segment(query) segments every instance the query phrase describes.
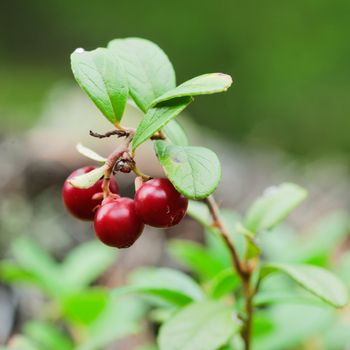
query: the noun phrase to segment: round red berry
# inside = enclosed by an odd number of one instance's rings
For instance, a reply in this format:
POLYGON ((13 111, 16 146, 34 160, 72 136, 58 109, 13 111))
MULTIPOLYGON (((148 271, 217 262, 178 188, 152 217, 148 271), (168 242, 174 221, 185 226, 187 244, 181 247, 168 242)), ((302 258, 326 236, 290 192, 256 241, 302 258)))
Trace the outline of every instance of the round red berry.
POLYGON ((159 178, 157 179, 152 179, 143 184, 137 191, 135 197, 135 201, 136 209, 143 221, 148 225, 161 228, 165 228, 173 226, 179 223, 186 213, 188 205, 188 200, 176 190, 170 181, 164 178, 159 178))
MULTIPOLYGON (((94 216, 97 206, 101 204, 102 200, 102 196, 100 199, 93 199, 92 197, 96 194, 102 192, 102 184, 103 180, 101 179, 92 186, 86 189, 81 189, 73 187, 68 181, 70 179, 76 176, 82 175, 91 171, 96 168, 92 166, 87 166, 78 169, 71 173, 68 177, 64 183, 62 192, 62 196, 65 206, 70 213, 77 218, 84 220, 93 220, 94 216)), ((119 191, 118 185, 116 180, 113 177, 110 182, 110 191, 114 193, 118 193, 119 191)))
POLYGON ((121 197, 110 201, 106 201, 106 203, 99 207, 95 215, 94 224, 95 233, 100 240, 107 245, 118 248, 126 248, 131 246, 138 238, 141 234, 144 228, 144 224, 136 212, 134 200, 129 198, 121 197))

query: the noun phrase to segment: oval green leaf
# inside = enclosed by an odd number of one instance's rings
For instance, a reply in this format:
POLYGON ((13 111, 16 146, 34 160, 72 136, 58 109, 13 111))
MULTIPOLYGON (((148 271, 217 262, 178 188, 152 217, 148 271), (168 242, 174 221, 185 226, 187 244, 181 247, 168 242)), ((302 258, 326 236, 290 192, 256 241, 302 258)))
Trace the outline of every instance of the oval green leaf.
POLYGON ((219 159, 214 152, 206 148, 187 146, 183 147, 170 144, 164 141, 155 141, 155 150, 158 158, 167 176, 178 191, 188 198, 193 199, 204 199, 214 192, 218 185, 221 177, 221 167, 219 159))
POLYGON ((176 84, 175 73, 172 65, 166 54, 155 44, 148 40, 137 38, 127 38, 125 39, 116 39, 109 42, 108 47, 122 61, 128 76, 128 82, 131 96, 140 109, 145 113, 152 101, 167 91, 175 88, 176 84))
POLYGON ((128 94, 127 78, 123 66, 113 54, 113 53, 104 48, 99 48, 92 51, 85 51, 82 49, 77 49, 71 56, 71 65, 74 76, 80 87, 84 90, 107 119, 114 124, 118 123, 121 119, 127 102, 128 94))
POLYGON ((239 328, 239 323, 231 309, 225 305, 218 302, 209 301, 192 304, 183 309, 161 327, 158 339, 160 350, 216 350, 227 343, 232 335, 238 332, 239 328))
POLYGON ((74 187, 82 189, 88 188, 92 186, 103 176, 106 169, 106 165, 102 166, 82 175, 77 176, 72 178, 67 181, 74 187))
POLYGON ((301 187, 291 183, 285 183, 278 186, 268 188, 263 195, 255 201, 249 209, 245 218, 244 226, 250 231, 255 233, 262 230, 269 230, 278 224, 289 215, 291 211, 297 207, 307 196, 307 191, 301 187))
POLYGON ((98 241, 94 240, 81 244, 70 251, 63 262, 60 266, 61 274, 61 278, 65 285, 74 291, 78 290, 82 290, 95 280, 107 270, 107 268, 115 262, 118 253, 115 249, 102 245, 98 241), (86 264, 85 258, 89 256, 89 264, 86 264))
POLYGON ((170 122, 165 125, 162 129, 166 136, 169 141, 174 144, 180 146, 188 146, 188 139, 185 132, 178 122, 175 120, 171 120, 170 122))
POLYGON ((240 280, 238 276, 232 269, 233 268, 230 268, 223 270, 214 277, 210 283, 208 292, 211 297, 217 299, 218 299, 227 294, 230 293, 239 286, 240 282, 240 280))
POLYGON ((171 256, 188 268, 191 272, 199 276, 203 280, 210 279, 217 275, 221 271, 223 267, 221 263, 211 253, 208 249, 201 245, 197 243, 191 241, 185 240, 172 240, 169 245, 168 249, 171 256))
POLYGON ((142 268, 133 273, 131 277, 131 281, 130 285, 115 290, 114 294, 121 295, 127 293, 140 293, 152 296, 156 298, 178 306, 182 306, 194 301, 201 301, 204 297, 203 292, 199 285, 191 278, 185 274, 176 270, 165 268, 156 269, 154 268, 142 268))
POLYGON ((226 91, 230 87, 232 83, 232 79, 229 75, 221 73, 211 73, 207 74, 204 74, 191 79, 183 83, 174 89, 166 92, 151 102, 150 108, 156 106, 158 103, 177 98, 185 96, 193 96, 207 94, 212 94, 226 91))
POLYGON ((276 272, 281 272, 286 274, 298 283, 302 287, 323 301, 335 307, 344 307, 348 302, 348 292, 344 284, 337 276, 326 270, 315 266, 303 264, 290 264, 274 263, 272 264, 268 264, 263 267, 261 271, 261 278, 265 277, 271 273, 276 272))
POLYGON ((193 100, 189 97, 177 100, 176 100, 175 104, 173 101, 164 105, 148 110, 144 118, 140 123, 137 128, 132 144, 132 149, 134 150, 144 142, 149 139, 152 135, 166 125, 170 121, 182 112, 189 104, 193 100))

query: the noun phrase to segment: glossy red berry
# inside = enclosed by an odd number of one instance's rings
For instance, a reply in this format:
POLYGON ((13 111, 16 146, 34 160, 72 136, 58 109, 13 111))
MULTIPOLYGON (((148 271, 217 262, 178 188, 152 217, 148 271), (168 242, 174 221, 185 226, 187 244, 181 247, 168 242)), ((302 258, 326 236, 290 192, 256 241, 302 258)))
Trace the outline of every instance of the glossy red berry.
POLYGON ((179 223, 186 213, 188 205, 188 200, 176 190, 169 180, 164 178, 152 179, 143 184, 137 191, 135 197, 135 202, 136 208, 140 216, 145 223, 151 226, 162 228, 165 228, 173 226, 179 223))
POLYGON ((141 234, 144 228, 144 224, 136 212, 134 200, 127 198, 119 197, 121 198, 106 201, 103 205, 99 207, 95 215, 94 224, 95 233, 100 240, 107 245, 119 248, 126 248, 131 246, 138 238, 141 234))
MULTIPOLYGON (((86 189, 81 189, 73 187, 68 181, 70 179, 76 176, 82 175, 91 171, 96 168, 92 166, 85 166, 87 167, 80 168, 71 173, 68 177, 64 183, 62 192, 62 196, 65 206, 70 213, 77 218, 84 220, 93 220, 94 216, 97 206, 101 204, 102 199, 93 199, 92 197, 96 194, 102 192, 102 185, 103 179, 100 180, 91 187, 86 189)), ((120 192, 119 191, 117 182, 113 177, 110 182, 110 188, 111 192, 116 193, 120 192)))

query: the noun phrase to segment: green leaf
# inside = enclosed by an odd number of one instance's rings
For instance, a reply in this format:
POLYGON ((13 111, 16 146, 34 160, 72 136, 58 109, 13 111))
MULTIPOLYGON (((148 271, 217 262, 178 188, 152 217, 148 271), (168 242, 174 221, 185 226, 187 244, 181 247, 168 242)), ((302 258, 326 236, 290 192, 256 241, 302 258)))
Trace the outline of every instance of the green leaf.
MULTIPOLYGON (((196 201, 189 201, 189 204, 187 214, 197 221, 206 228, 206 239, 208 247, 212 255, 216 257, 223 264, 223 268, 231 266, 231 260, 229 252, 218 229, 212 226, 212 219, 206 204, 196 201)), ((240 257, 243 258, 246 250, 246 246, 245 237, 236 231, 237 224, 241 219, 238 214, 229 209, 220 209, 220 215, 226 228, 230 234, 230 238, 236 247, 240 257)))
MULTIPOLYGON (((313 339, 315 335, 319 335, 327 331, 335 321, 334 316, 334 310, 319 305, 295 304, 281 304, 277 306, 268 308, 261 312, 259 316, 265 316, 271 323, 268 329, 262 334, 254 334, 253 349, 264 350, 299 349, 307 349, 304 344, 310 339, 310 335, 313 339)), ((316 349, 328 349, 322 346, 318 347, 319 343, 317 341, 316 349)), ((317 340, 321 337, 316 336, 317 340)))
POLYGON ((140 331, 140 327, 146 310, 141 302, 133 298, 123 298, 121 299, 112 294, 104 311, 100 316, 88 329, 88 339, 82 344, 76 347, 76 350, 88 350, 105 349, 114 341, 123 337, 134 334, 140 331))
POLYGON ((24 327, 24 334, 34 342, 40 349, 51 350, 70 350, 74 348, 69 338, 63 334, 56 328, 52 324, 44 322, 38 321, 31 321, 26 323, 24 327))
POLYGON ((160 350, 216 350, 227 343, 230 337, 239 330, 239 324, 230 308, 225 305, 218 302, 208 301, 200 303, 192 304, 183 309, 161 327, 158 339, 160 350))
POLYGON ((174 144, 180 146, 188 146, 188 140, 186 134, 183 129, 177 121, 173 120, 172 120, 164 126, 163 129, 164 132, 169 141, 174 144))
POLYGON ((346 305, 348 301, 348 292, 342 281, 336 276, 330 272, 322 268, 310 265, 296 264, 287 264, 277 263, 275 264, 268 264, 263 267, 261 271, 261 278, 263 278, 267 275, 274 272, 281 272, 286 274, 295 281, 302 287, 325 302, 335 307, 342 307, 346 305))
POLYGON ((121 120, 126 104, 128 96, 128 91, 127 80, 123 66, 111 51, 104 48, 99 48, 92 51, 85 51, 82 49, 77 49, 71 56, 71 64, 73 73, 76 80, 80 86, 88 95, 108 120, 114 124, 116 124, 121 120))
POLYGON ((80 143, 79 142, 76 146, 77 151, 81 154, 90 159, 95 160, 95 161, 104 163, 107 159, 101 156, 94 151, 84 146, 80 143))
POLYGON ((171 63, 165 53, 155 44, 148 40, 137 38, 127 38, 125 39, 116 39, 109 42, 108 46, 123 64, 127 72, 129 89, 132 97, 135 102, 142 111, 146 112, 152 101, 167 91, 175 88, 176 84, 175 73, 171 63))
POLYGON ((210 215, 210 213, 208 207, 205 203, 197 201, 191 200, 190 200, 188 205, 187 214, 197 221, 203 226, 209 228, 207 227, 211 227, 213 221, 210 215))
POLYGON ((68 287, 74 290, 80 290, 87 286, 102 274, 115 260, 117 255, 116 250, 102 245, 97 241, 89 241, 91 242, 84 243, 73 249, 67 256, 61 266, 61 270, 62 278, 68 287), (86 259, 88 257, 89 261, 86 264, 86 259))
POLYGON ((94 185, 96 182, 100 180, 102 176, 103 176, 107 166, 103 164, 103 166, 97 168, 89 172, 82 175, 76 176, 68 180, 68 181, 72 186, 77 188, 84 189, 88 188, 94 185))
POLYGON ((41 284, 41 283, 32 273, 10 261, 1 261, 0 264, 0 280, 4 281, 8 283, 24 283, 41 284))
POLYGON ((137 128, 135 135, 132 142, 132 149, 134 150, 144 142, 147 140, 155 133, 163 127, 170 121, 183 111, 187 107, 191 101, 191 98, 186 97, 181 99, 172 101, 159 107, 148 110, 144 118, 140 123, 137 128))
POLYGON ((240 282, 240 280, 238 276, 232 269, 233 268, 229 268, 222 271, 210 282, 209 287, 209 295, 214 298, 218 299, 227 294, 231 292, 239 286, 240 282))
POLYGON ((249 209, 245 219, 245 223, 244 226, 249 230, 255 233, 262 230, 267 230, 272 228, 278 224, 289 215, 290 212, 295 208, 306 198, 307 194, 306 190, 292 183, 285 183, 278 186, 269 188, 266 190, 262 197, 258 198, 249 209))
POLYGON ((191 79, 183 83, 172 90, 168 91, 154 100, 152 102, 150 107, 154 107, 159 103, 173 99, 185 96, 192 96, 217 93, 226 91, 230 87, 232 83, 232 78, 228 75, 221 73, 210 73, 208 74, 204 74, 191 79))
POLYGON ((204 280, 212 278, 219 273, 222 269, 222 263, 213 256, 210 253, 206 248, 197 243, 183 240, 172 240, 168 247, 170 254, 190 269, 191 271, 200 276, 200 278, 204 280))
POLYGON ((158 158, 167 176, 177 190, 185 196, 192 199, 204 199, 214 192, 218 185, 221 177, 221 166, 219 160, 214 152, 206 148, 200 147, 193 147, 189 146, 185 147, 172 145, 164 141, 155 141, 155 150, 158 158))
POLYGON ((116 289, 114 294, 135 293, 140 293, 148 295, 175 305, 185 305, 192 301, 202 300, 204 296, 203 292, 197 283, 188 276, 183 273, 176 270, 165 268, 156 269, 154 268, 142 268, 133 273, 131 277, 131 281, 130 285, 123 288, 116 289))
POLYGON ((235 230, 245 238, 246 246, 245 259, 247 260, 255 258, 259 255, 261 250, 256 241, 255 238, 254 234, 248 230, 244 227, 243 227, 241 223, 237 223, 235 230))
POLYGON ((65 317, 74 322, 79 323, 84 325, 88 325, 95 321, 100 316, 107 306, 108 300, 108 295, 107 291, 101 289, 93 288, 82 292, 71 295, 64 300, 64 311, 65 317))
POLYGON ((350 222, 348 213, 336 212, 322 218, 321 220, 303 235, 300 238, 296 243, 297 247, 294 251, 293 260, 303 263, 316 264, 322 266, 328 266, 334 252, 337 248, 348 235, 350 231, 350 222))
POLYGON ((38 282, 37 286, 42 288, 51 295, 59 297, 66 293, 66 286, 62 284, 58 266, 52 258, 39 246, 31 240, 22 238, 17 240, 12 244, 11 249, 13 255, 21 267, 32 274, 38 282))

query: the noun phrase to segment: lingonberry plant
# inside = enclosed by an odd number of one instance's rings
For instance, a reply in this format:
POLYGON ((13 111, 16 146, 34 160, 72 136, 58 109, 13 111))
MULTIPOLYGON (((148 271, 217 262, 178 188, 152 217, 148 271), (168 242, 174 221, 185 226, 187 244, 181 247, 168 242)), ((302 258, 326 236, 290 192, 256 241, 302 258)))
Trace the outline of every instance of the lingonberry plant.
POLYGON ((347 292, 341 281, 330 272, 319 267, 306 264, 264 262, 264 252, 258 243, 258 235, 275 227, 306 197, 306 191, 297 185, 287 183, 270 189, 252 205, 244 218, 232 226, 224 211, 220 210, 212 194, 218 186, 221 174, 220 162, 215 153, 207 148, 190 146, 185 132, 174 119, 194 101, 194 96, 224 92, 230 87, 232 80, 228 74, 214 73, 201 75, 176 86, 174 69, 168 58, 161 49, 149 41, 135 38, 113 40, 104 48, 88 51, 77 49, 71 56, 72 69, 76 80, 102 113, 114 126, 113 130, 102 135, 91 131, 92 136, 103 138, 115 135, 122 140, 113 152, 105 159, 83 146, 78 147, 81 153, 103 164, 99 168, 84 168, 68 178, 63 191, 63 197, 67 207, 75 216, 84 219, 94 218, 94 226, 97 237, 107 245, 122 248, 130 247, 141 234, 145 224, 165 228, 178 224, 184 216, 190 199, 188 213, 204 226, 213 236, 219 236, 224 245, 220 258, 224 259, 228 253, 231 263, 230 269, 217 270, 211 257, 207 262, 213 280, 206 288, 207 294, 191 279, 174 270, 162 269, 142 274, 140 282, 120 289, 115 293, 140 292, 159 297, 163 303, 157 305, 162 312, 158 319, 162 324, 158 338, 159 350, 204 350, 252 348, 252 330, 255 311, 259 308, 258 295, 267 276, 279 272, 288 276, 316 298, 335 307, 343 307, 347 301, 347 292), (153 140, 155 153, 166 175, 164 179, 153 179, 138 168, 134 157, 138 148, 147 140, 153 140), (136 174, 135 199, 119 197, 113 177, 117 172, 132 172, 136 174), (131 99, 145 115, 135 130, 121 123, 126 104, 131 99))

